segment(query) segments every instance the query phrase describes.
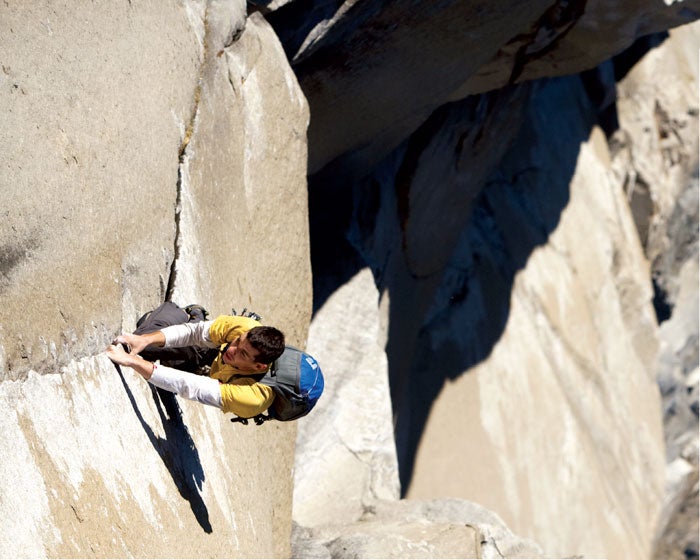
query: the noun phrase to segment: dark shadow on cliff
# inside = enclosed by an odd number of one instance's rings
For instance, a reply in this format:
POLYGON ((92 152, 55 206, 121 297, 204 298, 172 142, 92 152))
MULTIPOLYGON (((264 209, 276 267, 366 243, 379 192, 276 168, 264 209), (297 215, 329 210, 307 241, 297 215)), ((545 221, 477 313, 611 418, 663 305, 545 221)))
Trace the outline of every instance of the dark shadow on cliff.
MULTIPOLYGON (((413 274, 407 249, 405 219, 406 199, 415 203, 425 192, 414 193, 413 175, 421 171, 417 162, 431 142, 430 134, 438 134, 445 107, 437 109, 392 157, 397 161, 384 164, 362 183, 348 184, 341 167, 332 163, 309 179, 309 203, 315 314, 337 289, 365 267, 371 268, 379 292, 389 297, 388 367, 402 495, 406 494, 411 482, 416 454, 432 406, 447 381, 457 378, 489 357, 508 323, 514 279, 536 249, 547 243, 570 199, 570 189, 582 143, 588 141, 593 125, 599 125, 608 137, 618 128, 615 100, 615 84, 645 52, 663 42, 663 35, 645 38, 607 64, 580 75, 535 82, 526 118, 517 124, 521 129, 504 156, 496 162, 476 161, 472 166, 492 165, 455 244, 448 263, 440 274, 423 277, 413 274), (409 177, 401 177, 400 169, 410 169, 409 177)), ((442 227, 441 215, 437 211, 431 228, 442 227)), ((495 142, 484 128, 484 138, 472 141, 495 142)), ((581 231, 581 245, 587 242, 587 231, 581 231)), ((512 105, 504 104, 502 111, 513 111, 512 105)), ((434 188, 443 188, 441 175, 434 188)), ((455 152, 464 147, 454 144, 455 152)), ((451 211, 447 203, 441 210, 451 211)))
POLYGON ((157 388, 148 384, 165 432, 165 438, 157 436, 145 420, 138 407, 135 399, 124 377, 120 367, 116 366, 131 405, 149 440, 163 461, 182 497, 188 501, 197 521, 206 533, 213 533, 207 508, 200 494, 205 477, 196 447, 182 418, 182 412, 174 394, 157 388))
MULTIPOLYGON (((388 293, 390 314, 387 353, 401 488, 404 496, 410 485, 416 453, 433 403, 448 380, 456 378, 488 357, 503 333, 508 320, 513 280, 537 247, 546 244, 569 200, 569 188, 582 142, 587 141, 595 119, 595 109, 589 104, 582 83, 577 77, 543 82, 534 97, 521 131, 506 154, 490 171, 463 230, 450 240, 455 249, 442 273, 420 279, 403 268, 396 255, 407 249, 400 239, 389 239, 378 251, 377 230, 385 226, 377 222, 370 229, 356 222, 374 214, 375 220, 386 220, 386 210, 380 215, 378 199, 383 197, 370 191, 381 187, 369 180, 363 188, 331 188, 327 170, 312 179, 310 189, 311 240, 314 281, 314 311, 318 310, 329 296, 363 267, 371 266, 380 293, 388 293), (366 236, 358 241, 358 230, 366 236), (387 256, 382 262, 381 251, 387 256)), ((425 132, 418 129, 404 153, 413 159, 421 156, 409 146, 412 141, 428 145, 418 137, 425 132)), ((441 227, 440 216, 436 216, 434 227, 441 227)), ((428 122, 422 128, 436 126, 428 122)))

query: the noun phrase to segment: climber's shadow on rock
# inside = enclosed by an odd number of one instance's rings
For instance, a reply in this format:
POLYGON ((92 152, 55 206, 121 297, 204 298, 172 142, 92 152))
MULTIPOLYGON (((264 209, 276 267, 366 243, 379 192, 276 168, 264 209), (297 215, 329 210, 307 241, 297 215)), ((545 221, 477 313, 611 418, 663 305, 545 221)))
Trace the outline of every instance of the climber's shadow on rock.
POLYGON ((173 479, 182 497, 189 502, 192 510, 200 525, 206 533, 212 533, 212 529, 207 508, 200 493, 205 477, 196 447, 182 418, 182 412, 174 394, 149 385, 159 415, 165 432, 165 437, 157 436, 145 420, 138 407, 134 397, 119 367, 116 366, 130 402, 151 443, 160 456, 173 479))

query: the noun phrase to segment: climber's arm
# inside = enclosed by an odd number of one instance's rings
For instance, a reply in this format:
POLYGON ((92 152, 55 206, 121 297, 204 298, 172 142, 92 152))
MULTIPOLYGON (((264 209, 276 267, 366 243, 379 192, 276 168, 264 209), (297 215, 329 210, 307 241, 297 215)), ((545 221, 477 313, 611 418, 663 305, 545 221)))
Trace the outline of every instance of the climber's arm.
POLYGON ((107 355, 113 362, 133 369, 153 385, 191 400, 216 407, 222 409, 222 398, 218 380, 211 378, 177 370, 169 367, 155 364, 144 359, 137 355, 129 354, 118 346, 112 345, 107 350, 107 355))
POLYGON ((131 354, 136 355, 141 353, 147 346, 162 347, 165 345, 166 339, 162 331, 154 331, 154 332, 141 335, 131 334, 126 333, 118 336, 113 343, 118 343, 128 345, 131 354))
MULTIPOLYGON (((127 353, 122 346, 113 344, 108 347, 106 351, 107 356, 116 364, 132 368, 146 380, 149 380, 152 374, 154 368, 154 364, 138 355, 133 353, 127 353)), ((118 339, 126 337, 122 336, 117 338, 116 342, 122 342, 118 339)))
POLYGON ((216 348, 217 344, 213 343, 209 337, 209 331, 212 321, 205 321, 169 326, 154 332, 141 335, 133 334, 122 334, 115 339, 115 343, 125 344, 129 346, 131 355, 138 355, 148 347, 160 347, 171 348, 193 346, 216 348))
POLYGON ((217 348, 219 345, 211 340, 210 335, 210 328, 214 321, 201 321, 170 326, 161 330, 164 340, 164 347, 169 348, 195 346, 210 348, 217 348))
POLYGON ((220 383, 215 379, 208 377, 180 371, 169 367, 160 365, 154 365, 153 371, 148 382, 155 386, 183 397, 200 403, 216 407, 222 409, 222 397, 220 389, 220 383))

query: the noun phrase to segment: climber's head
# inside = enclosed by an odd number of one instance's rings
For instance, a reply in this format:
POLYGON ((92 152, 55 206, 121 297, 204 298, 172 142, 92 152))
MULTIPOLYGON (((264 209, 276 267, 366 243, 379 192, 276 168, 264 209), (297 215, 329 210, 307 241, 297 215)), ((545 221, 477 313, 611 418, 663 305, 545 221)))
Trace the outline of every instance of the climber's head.
POLYGON ((258 326, 243 334, 229 344, 224 351, 222 358, 225 363, 234 367, 240 371, 253 373, 267 370, 270 364, 276 360, 282 353, 285 347, 285 341, 283 333, 274 327, 266 326, 258 326))

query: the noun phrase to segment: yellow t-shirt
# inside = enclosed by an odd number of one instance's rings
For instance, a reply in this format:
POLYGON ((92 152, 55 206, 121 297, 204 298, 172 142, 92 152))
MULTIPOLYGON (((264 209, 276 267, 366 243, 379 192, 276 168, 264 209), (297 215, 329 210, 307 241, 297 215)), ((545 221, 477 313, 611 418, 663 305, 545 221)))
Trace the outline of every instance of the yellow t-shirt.
POLYGON ((265 411, 271 404, 274 399, 274 393, 271 388, 248 377, 237 377, 251 374, 239 370, 222 361, 222 351, 226 345, 244 333, 259 325, 259 322, 247 317, 235 316, 219 316, 210 327, 209 336, 212 342, 220 346, 219 354, 212 364, 209 376, 215 379, 219 380, 222 399, 223 412, 232 413, 245 418, 250 418, 265 411))

